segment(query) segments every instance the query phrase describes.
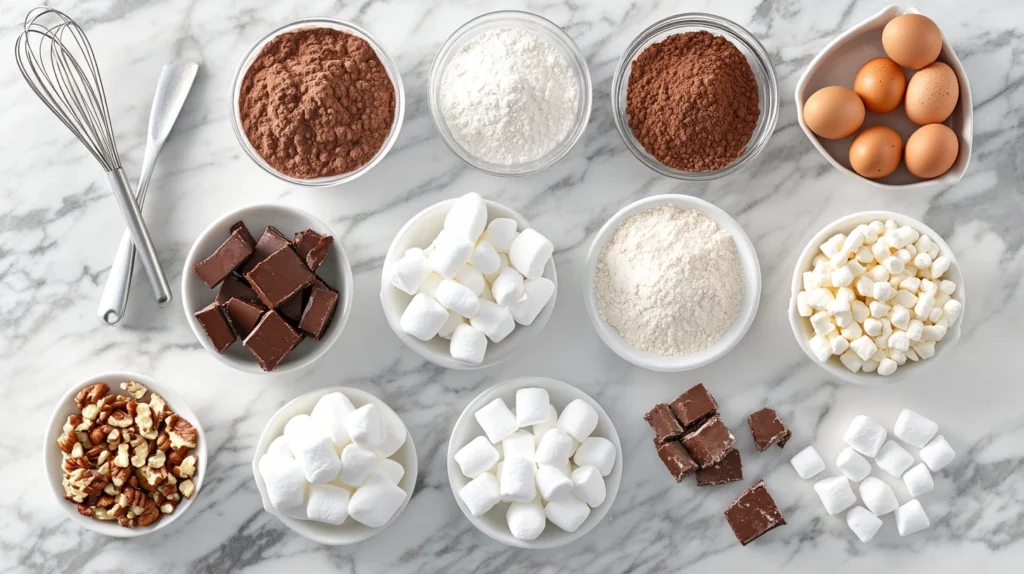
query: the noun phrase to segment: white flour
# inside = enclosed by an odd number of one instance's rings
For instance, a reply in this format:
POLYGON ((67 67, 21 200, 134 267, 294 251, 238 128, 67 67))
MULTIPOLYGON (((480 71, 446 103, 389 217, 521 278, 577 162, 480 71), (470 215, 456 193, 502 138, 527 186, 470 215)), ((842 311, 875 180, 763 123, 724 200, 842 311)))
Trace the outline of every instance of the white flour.
POLYGON ((564 54, 547 40, 532 32, 516 28, 504 28, 483 32, 462 46, 447 65, 441 81, 440 104, 443 117, 455 140, 474 156, 490 162, 505 165, 518 165, 539 159, 554 148, 565 138, 572 126, 579 100, 576 78, 564 54))
POLYGON ((677 356, 695 353, 715 343, 734 322, 740 309, 743 292, 743 272, 733 238, 711 219, 693 210, 683 210, 673 206, 661 206, 635 214, 624 221, 603 248, 598 260, 594 286, 601 318, 617 330, 632 347, 658 355, 677 356))

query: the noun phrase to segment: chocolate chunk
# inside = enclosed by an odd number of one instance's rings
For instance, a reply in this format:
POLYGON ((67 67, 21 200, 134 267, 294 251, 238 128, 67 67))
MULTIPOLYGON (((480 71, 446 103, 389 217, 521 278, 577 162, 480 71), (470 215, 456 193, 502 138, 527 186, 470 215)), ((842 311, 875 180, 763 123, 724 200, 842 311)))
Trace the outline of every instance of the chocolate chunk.
POLYGON ((222 305, 226 305, 231 298, 235 298, 251 302, 259 302, 259 297, 251 288, 240 279, 233 276, 229 276, 224 280, 216 297, 216 302, 222 305))
POLYGON ((304 230, 306 231, 296 233, 293 240, 293 244, 297 255, 303 260, 305 260, 310 251, 314 248, 322 236, 311 229, 304 230))
POLYGON ((672 440, 677 440, 683 436, 684 430, 667 404, 662 403, 654 406, 649 412, 644 415, 644 418, 654 431, 655 435, 655 440, 657 444, 662 444, 672 440))
POLYGON ((702 383, 698 384, 677 397, 670 405, 673 412, 683 426, 688 430, 692 430, 709 418, 717 414, 718 406, 715 400, 702 383))
POLYGON ((720 485, 738 481, 743 479, 742 464, 740 454, 738 450, 732 448, 721 461, 705 468, 698 470, 696 474, 697 486, 707 486, 720 485))
POLYGON ((249 231, 245 225, 243 221, 239 221, 232 225, 230 229, 232 232, 239 231, 244 241, 251 246, 255 247, 255 241, 249 231))
POLYGON ((305 261, 308 268, 312 271, 316 271, 326 258, 333 246, 333 237, 329 236, 325 236, 320 238, 313 248, 308 253, 305 257, 305 261))
POLYGON ((758 452, 762 452, 777 442, 781 449, 791 436, 791 433, 779 418, 777 412, 770 408, 764 408, 748 416, 748 425, 758 452))
POLYGON ((305 291, 296 294, 279 306, 277 312, 294 324, 298 324, 302 315, 304 296, 305 291))
POLYGON ((256 244, 251 257, 241 267, 240 272, 243 276, 247 274, 260 263, 283 247, 291 244, 282 233, 272 226, 268 226, 259 240, 256 244))
POLYGON ((745 546, 767 532, 786 523, 774 501, 762 480, 751 486, 726 509, 725 515, 738 541, 745 546))
POLYGON ((195 316, 218 353, 221 352, 232 344, 236 340, 236 336, 223 312, 222 306, 215 301, 206 307, 195 313, 195 316))
POLYGON ((303 338, 275 311, 271 310, 266 312, 251 333, 244 339, 243 344, 257 360, 264 371, 273 371, 295 347, 303 338))
POLYGON ((311 294, 303 312, 299 325, 299 329, 316 340, 320 340, 330 323, 334 315, 339 298, 338 294, 328 289, 313 287, 311 294))
POLYGON ((702 468, 710 466, 720 461, 735 445, 735 438, 717 414, 711 418, 694 431, 684 437, 682 441, 687 450, 694 459, 702 468))
POLYGON ((246 279, 257 293, 264 304, 269 308, 274 309, 312 283, 315 276, 299 258, 289 244, 284 246, 267 258, 246 274, 246 279))
POLYGON ((253 246, 245 241, 242 230, 236 229, 229 236, 217 249, 214 253, 204 260, 194 265, 193 270, 208 287, 213 288, 227 277, 237 268, 245 262, 253 253, 253 246))
POLYGON ((686 477, 697 471, 699 467, 679 441, 671 441, 660 444, 655 439, 655 444, 659 456, 674 479, 677 483, 682 481, 686 477))
POLYGON ((224 307, 230 323, 238 337, 243 339, 249 335, 257 324, 265 309, 262 304, 248 301, 232 297, 224 307))

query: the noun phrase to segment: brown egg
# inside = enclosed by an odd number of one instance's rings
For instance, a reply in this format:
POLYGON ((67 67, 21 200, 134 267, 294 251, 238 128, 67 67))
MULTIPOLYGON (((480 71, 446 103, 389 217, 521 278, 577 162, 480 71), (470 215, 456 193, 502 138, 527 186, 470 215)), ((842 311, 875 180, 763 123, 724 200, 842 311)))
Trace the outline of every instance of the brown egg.
POLYGON ((898 64, 907 68, 918 70, 936 61, 942 49, 942 34, 938 27, 931 19, 919 14, 904 14, 893 19, 884 27, 882 35, 882 44, 887 55, 898 64))
POLYGON ((946 63, 936 62, 913 74, 909 82, 906 91, 905 108, 907 117, 916 124, 923 125, 944 122, 954 110, 959 98, 959 84, 955 73, 946 63))
POLYGON ((902 101, 907 83, 903 69, 893 61, 887 58, 880 57, 871 60, 862 66, 855 77, 853 90, 862 99, 867 110, 877 113, 888 113, 897 108, 902 101))
POLYGON ((803 119, 812 132, 825 139, 841 139, 853 134, 862 125, 865 115, 864 103, 856 93, 850 89, 838 86, 830 86, 818 90, 808 98, 803 107, 803 119))
POLYGON ((908 170, 915 176, 926 179, 937 177, 945 173, 951 168, 957 157, 959 149, 959 141, 953 130, 942 124, 930 124, 921 127, 914 132, 906 142, 905 155, 905 162, 908 170))
POLYGON ((899 134, 891 128, 886 126, 872 126, 861 131, 854 139, 851 144, 849 158, 853 170, 861 176, 871 179, 883 178, 894 172, 901 160, 903 144, 899 134))

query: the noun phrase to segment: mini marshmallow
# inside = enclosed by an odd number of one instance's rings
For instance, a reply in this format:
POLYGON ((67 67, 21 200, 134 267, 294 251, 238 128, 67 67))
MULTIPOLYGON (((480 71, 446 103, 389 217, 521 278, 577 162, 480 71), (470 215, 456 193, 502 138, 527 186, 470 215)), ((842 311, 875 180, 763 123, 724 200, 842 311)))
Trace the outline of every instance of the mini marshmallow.
POLYGON ((457 236, 445 229, 435 240, 433 244, 434 248, 427 257, 427 264, 434 271, 447 279, 453 279, 457 273, 470 259, 474 252, 474 246, 473 242, 457 236))
POLYGON ((867 237, 865 231, 867 230, 866 226, 858 226, 847 236, 842 245, 840 252, 849 255, 856 253, 859 249, 866 241, 867 237))
POLYGON ((518 389, 516 393, 516 423, 521 428, 547 422, 551 419, 549 394, 546 389, 529 387, 518 389))
POLYGON ((393 484, 398 485, 405 474, 405 469, 402 464, 392 459, 384 458, 379 460, 378 465, 371 474, 378 474, 385 479, 393 484))
POLYGON ((488 473, 482 473, 460 489, 458 494, 472 516, 482 516, 501 501, 501 496, 498 482, 494 474, 488 473))
POLYGON ((929 519, 919 501, 914 499, 896 509, 895 514, 897 528, 900 536, 906 536, 928 528, 931 525, 929 519))
POLYGON ((831 290, 824 288, 819 288, 808 292, 808 297, 807 301, 809 306, 817 310, 825 310, 830 303, 834 302, 835 298, 831 290))
POLYGON ((444 222, 444 228, 461 238, 475 243, 484 231, 487 221, 487 204, 478 193, 472 192, 464 195, 456 200, 446 216, 444 222))
POLYGON ((890 246, 884 237, 880 237, 875 243, 871 245, 872 254, 876 262, 880 264, 891 255, 890 246))
POLYGON ((456 328, 460 325, 466 324, 466 320, 460 315, 454 312, 448 311, 448 318, 439 330, 437 334, 439 337, 450 340, 456 328))
POLYGON ((914 311, 916 318, 922 321, 928 320, 929 315, 934 305, 935 301, 934 295, 927 293, 922 293, 919 297, 917 303, 914 307, 914 311))
POLYGON ((351 441, 345 424, 348 415, 354 411, 355 407, 345 395, 339 392, 334 392, 325 395, 316 403, 310 415, 314 423, 326 432, 336 447, 343 447, 351 441))
POLYGON ((511 245, 517 234, 517 223, 514 219, 504 218, 494 218, 487 226, 480 240, 490 243, 498 253, 508 253, 511 245))
POLYGON ((548 502, 545 508, 545 514, 548 520, 563 530, 570 533, 574 532, 580 527, 590 514, 590 507, 584 502, 572 495, 568 495, 558 500, 548 502))
POLYGON ((808 317, 812 315, 814 311, 807 302, 808 296, 807 291, 802 291, 798 293, 796 301, 798 312, 801 317, 808 317))
POLYGON ((906 352, 910 346, 910 341, 905 331, 895 330, 888 340, 888 348, 902 352, 906 352))
POLYGON ((508 408, 504 402, 499 396, 473 413, 476 420, 492 444, 497 444, 514 433, 519 429, 515 416, 508 408))
POLYGON ((961 313, 963 305, 959 301, 950 299, 943 306, 943 315, 940 320, 942 324, 948 327, 952 327, 961 313))
POLYGON ((873 457, 877 455, 885 440, 887 432, 881 425, 864 415, 859 415, 853 419, 843 438, 848 445, 858 452, 869 457, 873 457))
POLYGON ((890 357, 886 357, 880 361, 876 371, 880 376, 889 376, 895 373, 898 368, 898 363, 890 357))
POLYGON ((932 259, 926 252, 916 254, 913 260, 914 266, 919 269, 924 269, 929 268, 932 264, 932 259))
POLYGON ((906 330, 908 338, 913 342, 917 342, 921 341, 924 326, 922 321, 916 319, 912 319, 906 330))
MULTIPOLYGON (((905 330, 908 328, 911 317, 909 309, 900 304, 896 303, 891 309, 889 317, 892 325, 900 329, 905 330)), ((893 346, 890 341, 890 346, 893 346)))
POLYGON ((841 329, 839 334, 848 341, 856 340, 864 334, 860 324, 853 322, 852 324, 841 329))
POLYGON ((905 249, 898 249, 894 255, 904 262, 905 265, 909 265, 912 261, 913 257, 909 250, 905 249))
POLYGON ((872 289, 872 297, 879 301, 888 301, 896 296, 896 290, 888 283, 880 282, 878 283, 874 283, 872 289))
POLYGON ((808 479, 815 476, 825 469, 825 464, 820 455, 813 446, 808 446, 791 458, 790 462, 800 478, 804 479, 808 479))
POLYGON ((905 270, 905 262, 895 255, 891 255, 881 262, 881 265, 892 275, 900 274, 905 270))
POLYGON ((859 482, 869 475, 871 471, 871 465, 866 459, 851 448, 847 446, 838 456, 836 460, 836 464, 840 471, 850 480, 854 482, 859 482))
POLYGON ((853 284, 854 278, 855 276, 850 265, 844 265, 831 272, 831 283, 833 287, 845 287, 853 284))
POLYGON ((555 500, 566 496, 573 492, 574 485, 571 479, 560 469, 555 467, 544 465, 540 465, 536 472, 535 478, 537 490, 545 501, 555 500))
POLYGON ((818 247, 823 255, 830 258, 841 251, 841 247, 846 239, 845 234, 839 233, 831 237, 818 247))
POLYGON ((869 246, 865 245, 860 247, 857 251, 855 256, 855 260, 863 264, 873 263, 874 259, 873 254, 869 246))
POLYGON ((381 410, 375 404, 369 403, 349 413, 345 420, 346 429, 352 442, 362 447, 371 448, 382 445, 385 440, 385 428, 381 410))
POLYGON ((880 320, 888 315, 891 308, 891 306, 878 301, 872 301, 869 305, 869 310, 872 317, 880 320))
POLYGON ((917 448, 922 448, 934 437, 938 430, 938 424, 915 412, 908 409, 903 409, 897 418, 894 427, 894 436, 906 443, 917 448))
POLYGON ((956 290, 956 285, 953 281, 942 279, 939 283, 939 287, 938 291, 943 294, 952 295, 956 290))
POLYGON ((477 314, 470 319, 470 325, 484 334, 494 343, 499 343, 515 330, 515 322, 509 308, 493 302, 483 300, 479 302, 477 314))
POLYGON ((535 458, 535 449, 536 445, 535 440, 532 434, 523 430, 519 430, 514 433, 502 441, 502 452, 505 459, 518 457, 533 461, 535 458))
POLYGON ((472 318, 477 314, 480 308, 480 299, 471 289, 453 280, 446 279, 438 286, 436 296, 438 302, 445 308, 467 318, 472 318))
MULTIPOLYGON (((553 406, 549 404, 547 409, 548 417, 546 421, 539 423, 535 423, 532 428, 533 434, 538 445, 543 436, 547 431, 556 427, 558 415, 557 411, 553 406)), ((518 420, 520 410, 517 403, 517 408, 516 415, 518 420)))
POLYGON ((849 341, 840 334, 833 333, 828 340, 833 355, 841 355, 849 349, 849 341))
POLYGON ((861 506, 856 506, 847 513, 847 523, 849 527, 863 543, 869 542, 874 536, 883 524, 882 520, 863 507, 861 506))
POLYGON ((486 281, 481 271, 472 265, 464 265, 455 276, 454 280, 468 289, 478 296, 483 292, 486 287, 486 281))
POLYGON ((537 464, 553 466, 562 466, 566 464, 574 448, 573 437, 560 428, 553 428, 544 433, 536 448, 535 457, 537 464))
POLYGON ((934 484, 932 476, 925 463, 920 463, 907 471, 903 476, 903 480, 907 488, 910 495, 915 498, 934 489, 934 484))
POLYGON ((533 461, 520 457, 507 458, 503 460, 499 485, 502 502, 530 502, 537 496, 537 490, 534 476, 537 468, 533 461))
POLYGON ((521 298, 524 292, 524 279, 522 275, 512 267, 502 269, 492 283, 491 287, 491 291, 496 303, 500 305, 507 306, 514 304, 521 298))
POLYGON ((883 481, 874 477, 866 477, 859 487, 861 497, 865 505, 871 512, 877 516, 882 516, 894 511, 898 508, 899 504, 891 487, 883 481))
POLYGON ((566 406, 559 417, 556 426, 570 435, 577 441, 581 442, 591 435, 596 427, 598 422, 598 417, 597 413, 591 405, 582 399, 575 399, 566 406))
POLYGON ((852 372, 856 373, 861 369, 865 361, 858 356, 851 348, 841 355, 840 356, 840 362, 852 372))
POLYGON ((933 323, 938 323, 942 317, 943 311, 941 307, 941 304, 945 303, 946 300, 940 300, 941 296, 936 298, 936 303, 929 314, 928 320, 933 323))
POLYGON ((294 417, 286 424, 283 433, 307 481, 314 484, 326 483, 336 477, 341 469, 341 462, 333 444, 328 434, 315 424, 309 415, 302 414, 294 417))
POLYGON ((825 336, 836 330, 836 326, 831 315, 826 311, 819 311, 810 317, 810 323, 815 333, 820 336, 825 336))
POLYGON ((863 323, 863 329, 866 335, 870 337, 875 337, 880 335, 882 331, 882 324, 878 319, 872 318, 865 319, 863 323))
POLYGON ((423 341, 428 341, 438 334, 441 328, 448 319, 448 312, 442 305, 432 298, 422 293, 414 296, 412 300, 400 317, 400 325, 403 332, 423 341))
POLYGON ((392 285, 410 295, 414 295, 432 271, 428 264, 427 259, 421 249, 414 248, 407 251, 404 256, 393 264, 391 270, 392 276, 391 281, 392 285))
POLYGON ((528 279, 534 279, 541 276, 547 263, 551 259, 553 252, 553 244, 545 237, 532 228, 525 230, 514 239, 509 249, 509 259, 513 267, 528 279))
POLYGON ((814 335, 808 342, 810 348, 815 357, 821 362, 825 362, 834 354, 828 338, 821 335, 814 335))
POLYGON ((305 503, 307 487, 306 478, 300 465, 295 459, 267 454, 260 458, 258 466, 260 474, 263 479, 271 504, 274 508, 282 511, 302 507, 305 503))
POLYGON ((947 331, 947 326, 939 324, 941 325, 929 325, 923 326, 921 334, 921 341, 941 341, 944 337, 947 331))
POLYGON ((266 453, 267 455, 276 456, 292 459, 294 459, 294 456, 284 436, 279 436, 271 442, 266 453))
POLYGON ((935 352, 935 342, 931 341, 926 342, 922 341, 913 343, 912 342, 911 348, 923 359, 931 358, 935 352))
POLYGON ((341 461, 342 467, 340 473, 340 480, 346 484, 357 487, 363 484, 366 479, 376 468, 379 462, 378 456, 372 451, 354 444, 350 444, 344 448, 341 454, 341 461))
POLYGON ((502 259, 494 247, 486 241, 482 241, 476 245, 468 259, 469 263, 481 271, 485 278, 490 275, 498 273, 502 266, 502 259))
POLYGON ((938 279, 951 267, 951 260, 944 256, 935 257, 930 268, 930 274, 932 279, 938 279))
POLYGON ((467 477, 473 479, 490 470, 501 456, 488 439, 482 436, 478 436, 457 451, 453 458, 459 466, 463 474, 467 477))
POLYGON ((506 513, 506 519, 511 535, 518 540, 532 541, 539 537, 546 526, 546 518, 544 508, 540 501, 526 502, 528 503, 516 502, 511 503, 506 513))
POLYGON ((896 442, 891 440, 885 442, 875 457, 875 462, 878 467, 895 478, 899 478, 914 462, 914 457, 896 442))
POLYGON ((936 437, 920 450, 919 456, 927 465, 931 471, 936 472, 944 468, 955 459, 955 452, 942 435, 936 437))
POLYGON ((487 342, 487 337, 480 331, 468 324, 461 324, 456 327, 451 336, 451 340, 449 351, 453 358, 460 361, 471 364, 481 364, 486 354, 487 342))
POLYGON ((862 364, 862 371, 866 373, 876 372, 880 362, 873 359, 868 361, 864 361, 862 364))
POLYGON ((348 516, 348 506, 351 494, 347 489, 337 486, 326 484, 318 484, 311 487, 306 507, 306 515, 309 520, 334 525, 340 525, 345 522, 348 516))
POLYGON ((865 336, 861 336, 861 337, 850 342, 850 350, 858 356, 863 361, 869 360, 878 348, 872 338, 865 336))
POLYGON ((524 297, 509 307, 515 322, 525 326, 531 325, 551 299, 555 292, 555 286, 554 282, 544 277, 529 279, 524 282, 524 297))
POLYGON ((601 437, 589 437, 581 442, 574 455, 573 460, 577 466, 594 465, 601 473, 602 477, 608 476, 611 472, 614 466, 616 459, 616 450, 613 443, 608 439, 601 437))
POLYGON ((835 515, 856 503, 856 496, 852 490, 848 479, 844 476, 827 478, 819 481, 814 484, 814 488, 829 515, 835 515))
POLYGON ((871 297, 874 282, 868 275, 863 275, 858 277, 854 285, 856 292, 863 297, 871 297))

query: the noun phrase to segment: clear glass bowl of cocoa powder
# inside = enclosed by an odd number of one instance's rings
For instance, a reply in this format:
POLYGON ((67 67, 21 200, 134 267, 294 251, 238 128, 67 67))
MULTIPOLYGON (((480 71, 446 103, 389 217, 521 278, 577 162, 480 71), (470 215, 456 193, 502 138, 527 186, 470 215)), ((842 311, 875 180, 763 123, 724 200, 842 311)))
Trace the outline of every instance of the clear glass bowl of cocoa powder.
POLYGON ((254 163, 269 173, 292 184, 310 187, 324 187, 338 185, 349 182, 363 175, 379 163, 394 145, 403 122, 405 106, 404 89, 397 65, 378 41, 365 30, 351 23, 331 18, 307 18, 290 23, 270 32, 258 40, 246 51, 239 64, 232 83, 231 112, 233 130, 241 147, 254 163), (394 88, 394 113, 390 130, 383 143, 370 160, 356 169, 335 175, 303 179, 283 173, 272 166, 263 158, 250 141, 244 130, 239 105, 244 77, 252 64, 266 45, 282 34, 305 28, 328 28, 341 31, 366 41, 376 54, 394 88))
POLYGON ((714 15, 702 13, 686 13, 664 19, 648 27, 632 41, 621 58, 615 73, 611 90, 613 115, 617 130, 626 146, 634 156, 651 169, 660 174, 681 180, 704 181, 715 179, 737 171, 763 150, 774 130, 778 115, 778 88, 775 74, 766 50, 756 38, 741 26, 731 21, 714 15), (627 90, 634 60, 650 46, 674 35, 698 31, 705 31, 724 38, 731 42, 747 60, 756 81, 759 113, 755 127, 741 154, 724 167, 707 171, 683 171, 664 164, 647 151, 632 130, 627 112, 627 90))

